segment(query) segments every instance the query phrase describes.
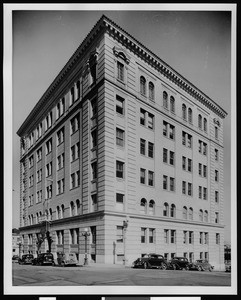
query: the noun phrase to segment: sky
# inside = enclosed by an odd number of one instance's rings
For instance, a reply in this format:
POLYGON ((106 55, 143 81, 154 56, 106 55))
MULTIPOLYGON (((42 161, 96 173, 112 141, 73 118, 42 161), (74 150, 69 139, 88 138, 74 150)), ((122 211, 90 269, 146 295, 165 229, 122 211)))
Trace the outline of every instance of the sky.
POLYGON ((12 108, 12 133, 13 157, 12 161, 13 173, 12 187, 13 191, 13 216, 12 223, 13 227, 19 227, 19 198, 20 194, 19 179, 19 138, 16 133, 20 126, 57 75, 98 20, 104 14, 153 52, 222 107, 228 114, 224 121, 224 171, 224 203, 225 241, 230 243, 231 205, 231 159, 231 65, 231 13, 227 11, 190 11, 166 10, 168 6, 155 5, 152 10, 140 10, 141 6, 126 6, 126 10, 105 10, 105 6, 98 10, 86 10, 87 6, 82 6, 80 10, 66 4, 63 10, 57 10, 64 7, 59 5, 55 11, 47 10, 21 10, 13 11, 12 28, 13 35, 12 78, 13 89, 12 108))

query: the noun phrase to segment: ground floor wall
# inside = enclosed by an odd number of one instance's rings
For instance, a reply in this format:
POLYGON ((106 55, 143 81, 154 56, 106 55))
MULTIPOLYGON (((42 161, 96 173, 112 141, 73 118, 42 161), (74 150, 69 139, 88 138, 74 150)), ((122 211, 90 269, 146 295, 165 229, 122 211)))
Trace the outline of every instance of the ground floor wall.
MULTIPOLYGON (((200 223, 187 221, 175 220, 171 218, 144 217, 136 215, 132 215, 128 216, 121 213, 111 213, 92 214, 59 220, 48 223, 45 230, 49 230, 52 240, 51 251, 57 259, 57 252, 75 253, 80 263, 83 264, 87 256, 89 262, 131 265, 134 260, 146 253, 156 253, 164 255, 168 260, 175 256, 186 256, 191 262, 201 258, 206 259, 215 267, 215 270, 224 270, 224 236, 223 227, 215 224, 200 223), (86 231, 88 235, 85 237, 86 231)), ((37 237, 44 226, 34 225, 29 227, 20 228, 22 239, 21 253, 33 253, 36 257, 38 252, 44 252, 48 250, 48 244, 46 238, 39 248, 37 245, 37 237)))

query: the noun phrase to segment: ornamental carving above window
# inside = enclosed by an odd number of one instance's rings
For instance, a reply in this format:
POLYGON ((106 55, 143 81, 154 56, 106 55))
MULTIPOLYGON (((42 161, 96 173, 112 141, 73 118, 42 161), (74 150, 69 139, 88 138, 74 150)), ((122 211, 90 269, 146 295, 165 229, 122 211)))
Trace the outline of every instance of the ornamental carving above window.
POLYGON ((125 50, 125 49, 120 48, 116 47, 114 47, 113 50, 114 55, 119 58, 123 59, 128 65, 130 61, 130 57, 127 54, 125 50))

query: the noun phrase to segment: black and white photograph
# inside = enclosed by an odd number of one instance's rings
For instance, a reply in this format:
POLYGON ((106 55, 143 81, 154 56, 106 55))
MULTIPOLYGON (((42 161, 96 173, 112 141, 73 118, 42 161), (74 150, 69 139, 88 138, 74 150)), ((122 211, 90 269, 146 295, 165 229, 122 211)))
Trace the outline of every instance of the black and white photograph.
POLYGON ((236 4, 99 4, 4 4, 4 235, 4 294, 99 295, 104 300, 130 299, 119 295, 138 295, 131 299, 150 300, 150 295, 215 294, 237 294, 236 162, 236 4))

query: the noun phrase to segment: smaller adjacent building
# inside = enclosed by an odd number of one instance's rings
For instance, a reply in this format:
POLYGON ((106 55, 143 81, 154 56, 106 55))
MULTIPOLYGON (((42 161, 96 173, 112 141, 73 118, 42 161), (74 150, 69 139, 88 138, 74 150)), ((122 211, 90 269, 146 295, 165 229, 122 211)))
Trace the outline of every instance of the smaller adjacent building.
POLYGON ((20 233, 19 229, 14 228, 13 230, 12 228, 12 256, 15 255, 19 255, 20 252, 19 249, 21 246, 21 240, 20 233))

